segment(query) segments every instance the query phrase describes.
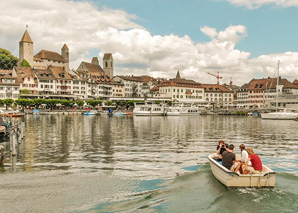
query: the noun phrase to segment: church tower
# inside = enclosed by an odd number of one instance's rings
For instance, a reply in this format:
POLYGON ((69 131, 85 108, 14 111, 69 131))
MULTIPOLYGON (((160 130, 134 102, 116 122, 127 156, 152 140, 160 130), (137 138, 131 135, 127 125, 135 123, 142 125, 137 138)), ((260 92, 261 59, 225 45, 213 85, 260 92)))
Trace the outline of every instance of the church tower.
POLYGON ((18 64, 20 68, 22 62, 24 59, 29 63, 32 68, 33 66, 33 43, 31 39, 27 30, 27 28, 20 42, 19 43, 19 60, 18 64))
POLYGON ((110 78, 113 78, 113 58, 111 53, 105 53, 103 59, 103 69, 105 73, 109 75, 110 78))
POLYGON ((64 59, 65 61, 65 70, 68 71, 69 71, 69 50, 66 44, 65 43, 61 49, 61 55, 64 59))

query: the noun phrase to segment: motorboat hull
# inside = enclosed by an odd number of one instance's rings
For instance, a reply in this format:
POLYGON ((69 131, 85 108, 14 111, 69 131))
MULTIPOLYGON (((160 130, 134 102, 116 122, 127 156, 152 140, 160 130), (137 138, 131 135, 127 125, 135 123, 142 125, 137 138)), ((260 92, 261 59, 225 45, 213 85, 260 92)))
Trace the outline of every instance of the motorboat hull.
POLYGON ((262 187, 274 187, 275 185, 275 172, 273 171, 269 168, 264 165, 263 166, 263 172, 259 174, 239 174, 230 171, 224 167, 222 165, 212 158, 212 154, 208 156, 208 157, 213 175, 223 184, 228 187, 257 187, 255 188, 262 187))
POLYGON ((298 113, 286 113, 274 112, 272 113, 261 113, 261 117, 262 119, 279 120, 294 120, 298 118, 298 113))

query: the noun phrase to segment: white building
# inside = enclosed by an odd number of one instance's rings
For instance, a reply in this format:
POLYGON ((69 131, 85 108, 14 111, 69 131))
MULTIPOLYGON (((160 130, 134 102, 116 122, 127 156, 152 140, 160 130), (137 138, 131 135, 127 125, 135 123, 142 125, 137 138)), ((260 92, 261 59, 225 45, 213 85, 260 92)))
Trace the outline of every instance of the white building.
POLYGON ((0 70, 0 99, 11 99, 15 100, 19 98, 19 87, 20 85, 17 78, 16 77, 12 77, 11 72, 13 71, 9 70, 0 70))
POLYGON ((166 98, 170 98, 171 101, 188 102, 203 102, 205 101, 204 96, 204 89, 201 84, 192 80, 187 80, 183 78, 180 77, 180 74, 178 70, 176 77, 176 78, 168 80, 162 81, 160 85, 158 86, 159 88, 158 93, 155 93, 154 97, 166 98))
POLYGON ((144 97, 144 93, 142 93, 142 87, 144 83, 144 81, 137 77, 131 76, 114 76, 113 79, 113 81, 117 82, 124 85, 125 95, 125 97, 130 97, 135 98, 144 97))

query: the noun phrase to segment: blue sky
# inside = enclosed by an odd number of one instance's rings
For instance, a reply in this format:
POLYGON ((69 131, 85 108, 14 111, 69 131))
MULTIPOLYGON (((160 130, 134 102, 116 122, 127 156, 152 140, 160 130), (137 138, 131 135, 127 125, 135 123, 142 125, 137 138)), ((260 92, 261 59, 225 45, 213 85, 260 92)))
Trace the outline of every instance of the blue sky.
POLYGON ((98 57, 101 64, 104 53, 112 53, 115 67, 114 71, 115 75, 148 75, 156 77, 173 78, 179 68, 182 77, 195 80, 202 83, 216 83, 216 79, 207 73, 219 73, 223 77, 221 83, 229 83, 231 76, 236 86, 249 82, 252 78, 275 77, 277 69, 277 61, 280 60, 280 72, 281 76, 291 81, 298 78, 298 23, 298 0, 151 0, 49 0, 45 1, 35 0, 26 1, 20 0, 9 1, 0 1, 0 8, 4 8, 0 14, 0 47, 10 50, 17 57, 19 53, 18 45, 28 23, 28 31, 34 43, 34 55, 43 49, 60 53, 62 47, 66 42, 70 51, 70 69, 76 69, 82 61, 90 62, 93 57, 98 57))
POLYGON ((298 47, 298 25, 296 20, 298 19, 298 7, 279 7, 274 4, 264 5, 256 9, 249 9, 243 6, 234 5, 226 1, 212 0, 126 0, 92 0, 99 8, 108 7, 123 10, 131 14, 135 14, 139 17, 134 21, 143 26, 154 35, 160 35, 175 34, 181 36, 188 34, 193 40, 199 42, 211 40, 200 31, 200 27, 207 26, 222 30, 231 25, 245 25, 247 28, 247 37, 237 45, 238 49, 251 52, 251 57, 256 57, 263 54, 280 53, 290 51, 297 51, 298 47))

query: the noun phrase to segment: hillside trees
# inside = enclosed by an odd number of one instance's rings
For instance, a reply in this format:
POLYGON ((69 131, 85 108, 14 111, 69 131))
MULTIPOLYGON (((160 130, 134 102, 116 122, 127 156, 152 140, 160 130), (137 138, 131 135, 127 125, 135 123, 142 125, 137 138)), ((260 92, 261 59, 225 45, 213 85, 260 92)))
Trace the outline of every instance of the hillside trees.
POLYGON ((13 68, 13 67, 17 65, 18 59, 18 58, 12 55, 11 52, 5 49, 0 48, 0 69, 9 70, 13 68))

